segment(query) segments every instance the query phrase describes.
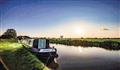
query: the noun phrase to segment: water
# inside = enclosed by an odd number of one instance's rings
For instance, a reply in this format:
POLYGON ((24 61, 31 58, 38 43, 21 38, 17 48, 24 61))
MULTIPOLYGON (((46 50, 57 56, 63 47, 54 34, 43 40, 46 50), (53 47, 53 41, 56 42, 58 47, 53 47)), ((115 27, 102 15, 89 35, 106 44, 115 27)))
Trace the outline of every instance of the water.
POLYGON ((57 44, 50 44, 50 46, 55 46, 53 47, 57 48, 57 52, 59 56, 57 60, 59 65, 59 66, 57 70, 120 70, 120 51, 113 51, 102 49, 104 48, 92 47, 84 48, 80 46, 77 47, 73 46, 69 46, 57 44))

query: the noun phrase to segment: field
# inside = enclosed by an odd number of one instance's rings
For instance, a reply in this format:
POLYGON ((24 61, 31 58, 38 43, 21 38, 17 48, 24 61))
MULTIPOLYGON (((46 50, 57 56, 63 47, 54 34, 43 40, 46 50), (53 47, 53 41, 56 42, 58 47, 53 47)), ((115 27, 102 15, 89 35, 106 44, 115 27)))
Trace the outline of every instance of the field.
POLYGON ((48 70, 50 69, 46 67, 41 61, 36 58, 36 56, 35 56, 23 47, 23 45, 16 42, 16 40, 5 40, 1 39, 0 42, 0 59, 2 59, 2 60, 9 70, 48 70))
POLYGON ((51 43, 61 44, 68 45, 78 46, 87 47, 99 47, 104 48, 110 50, 120 50, 120 38, 51 38, 49 39, 51 43))

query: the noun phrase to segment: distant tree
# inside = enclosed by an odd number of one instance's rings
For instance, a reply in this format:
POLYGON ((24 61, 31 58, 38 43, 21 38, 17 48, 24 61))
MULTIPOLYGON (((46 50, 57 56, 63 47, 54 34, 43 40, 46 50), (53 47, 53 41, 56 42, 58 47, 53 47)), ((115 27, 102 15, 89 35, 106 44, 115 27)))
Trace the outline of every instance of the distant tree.
POLYGON ((2 33, 4 34, 0 37, 4 39, 16 38, 17 36, 16 30, 14 29, 6 29, 8 30, 4 33, 2 33))
POLYGON ((63 35, 61 35, 60 38, 63 39, 63 35))

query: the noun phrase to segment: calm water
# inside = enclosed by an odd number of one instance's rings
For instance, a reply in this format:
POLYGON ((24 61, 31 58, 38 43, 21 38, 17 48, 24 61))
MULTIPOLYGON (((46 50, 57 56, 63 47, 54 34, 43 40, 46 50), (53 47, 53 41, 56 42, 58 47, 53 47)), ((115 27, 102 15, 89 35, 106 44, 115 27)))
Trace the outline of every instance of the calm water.
POLYGON ((77 47, 73 46, 69 46, 57 44, 58 45, 54 44, 50 44, 50 46, 55 46, 53 47, 57 48, 57 52, 59 56, 57 60, 58 60, 59 66, 57 70, 119 70, 120 68, 120 51, 114 51, 106 50, 102 48, 90 47, 86 48, 80 47, 82 46, 77 47))

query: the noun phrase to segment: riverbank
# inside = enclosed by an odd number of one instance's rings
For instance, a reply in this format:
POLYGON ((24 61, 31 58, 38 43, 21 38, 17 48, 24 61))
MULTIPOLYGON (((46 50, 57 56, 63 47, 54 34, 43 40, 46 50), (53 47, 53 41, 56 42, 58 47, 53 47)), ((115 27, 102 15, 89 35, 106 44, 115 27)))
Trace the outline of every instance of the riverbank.
POLYGON ((9 70, 48 70, 50 69, 46 67, 40 60, 35 57, 37 56, 35 56, 23 47, 22 44, 17 43, 15 40, 6 40, 0 39, 0 56, 2 60, 6 65, 9 70))
POLYGON ((72 46, 76 46, 89 47, 89 46, 94 47, 99 47, 104 48, 110 50, 120 50, 120 38, 113 38, 115 39, 111 38, 83 38, 85 39, 79 38, 62 38, 64 39, 56 38, 52 38, 48 40, 50 40, 50 43, 60 44, 72 46))

